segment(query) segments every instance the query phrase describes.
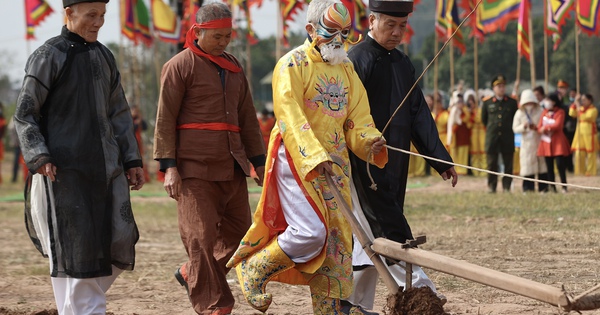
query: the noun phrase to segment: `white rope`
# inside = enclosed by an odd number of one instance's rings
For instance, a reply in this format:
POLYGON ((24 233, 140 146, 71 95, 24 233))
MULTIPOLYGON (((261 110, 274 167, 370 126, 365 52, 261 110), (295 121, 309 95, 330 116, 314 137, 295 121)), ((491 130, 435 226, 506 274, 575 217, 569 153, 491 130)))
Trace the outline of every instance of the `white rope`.
POLYGON ((444 163, 450 165, 457 166, 486 173, 495 175, 502 176, 529 181, 554 185, 584 189, 591 190, 600 190, 600 187, 594 187, 578 185, 570 184, 566 184, 528 178, 510 174, 506 174, 464 165, 451 162, 419 154, 414 152, 408 151, 401 149, 392 147, 388 145, 385 145, 388 149, 419 157, 438 162, 444 163))

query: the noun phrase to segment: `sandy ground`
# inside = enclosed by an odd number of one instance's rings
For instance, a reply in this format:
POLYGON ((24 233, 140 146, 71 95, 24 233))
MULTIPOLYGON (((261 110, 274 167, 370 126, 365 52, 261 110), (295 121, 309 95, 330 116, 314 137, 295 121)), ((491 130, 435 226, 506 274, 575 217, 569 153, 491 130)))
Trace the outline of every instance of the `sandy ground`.
MULTIPOLYGON (((443 231, 449 235, 439 235, 429 230, 428 243, 421 248, 453 257, 557 287, 564 285, 567 291, 578 293, 597 284, 598 274, 600 270, 598 247, 600 231, 578 231, 554 233, 543 228, 544 222, 530 222, 507 233, 501 230, 515 225, 496 218, 477 218, 477 224, 466 230, 443 231)), ((107 294, 108 311, 114 314, 193 314, 184 289, 175 280, 172 272, 186 258, 178 233, 176 219, 152 218, 138 218, 141 237, 137 247, 138 252, 136 270, 120 276, 107 294)), ((55 309, 46 259, 37 253, 27 236, 21 214, 21 203, 0 203, 0 297, 0 314, 46 314, 55 309)), ((445 310, 451 314, 560 314, 558 309, 547 304, 430 270, 425 270, 448 298, 445 310)), ((312 314, 308 288, 271 283, 267 289, 276 296, 268 314, 312 314)), ((260 314, 248 306, 243 299, 233 271, 229 275, 232 291, 237 300, 233 314, 260 314)), ((431 193, 448 191, 448 184, 436 179, 428 179, 428 187, 412 189, 408 192, 426 196, 431 193)), ((485 189, 485 179, 463 181, 453 192, 474 191, 483 193, 485 189)), ((375 310, 381 312, 386 301, 387 290, 381 281, 378 286, 375 310)), ((135 200, 141 202, 163 203, 169 207, 174 207, 174 203, 166 198, 146 199, 135 200)), ((580 184, 598 185, 598 178, 587 179, 582 177, 580 184)), ((451 222, 454 218, 441 215, 439 219, 451 222)), ((597 310, 586 314, 600 314, 597 310)))

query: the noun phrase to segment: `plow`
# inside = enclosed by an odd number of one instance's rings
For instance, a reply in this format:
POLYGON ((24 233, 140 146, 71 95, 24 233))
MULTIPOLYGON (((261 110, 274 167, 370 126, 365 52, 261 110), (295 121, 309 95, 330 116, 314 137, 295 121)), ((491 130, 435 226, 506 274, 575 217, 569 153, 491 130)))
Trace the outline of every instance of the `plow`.
POLYGON ((406 271, 406 289, 410 288, 412 281, 412 271, 413 265, 423 267, 516 294, 528 298, 534 299, 557 307, 563 312, 576 312, 600 309, 600 292, 595 292, 600 288, 600 284, 577 295, 572 294, 560 288, 484 267, 461 260, 438 254, 416 247, 426 242, 426 236, 420 236, 405 243, 400 243, 384 238, 374 238, 365 232, 359 221, 364 214, 353 212, 351 208, 343 198, 331 177, 325 176, 331 191, 353 232, 370 258, 389 292, 395 294, 400 288, 386 266, 383 258, 397 262, 401 262, 406 271))

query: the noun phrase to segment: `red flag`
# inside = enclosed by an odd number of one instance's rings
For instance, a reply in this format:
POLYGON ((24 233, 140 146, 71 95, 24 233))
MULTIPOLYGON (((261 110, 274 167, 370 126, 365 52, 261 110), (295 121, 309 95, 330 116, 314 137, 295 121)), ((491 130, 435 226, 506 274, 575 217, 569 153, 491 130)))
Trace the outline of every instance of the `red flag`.
MULTIPOLYGON (((409 44, 411 39, 414 34, 414 31, 410 24, 407 24, 407 26, 403 39, 401 43, 404 44, 409 44)), ((415 0, 413 4, 414 11, 416 11, 416 7, 418 3, 419 5, 420 0, 415 0)))
MULTIPOLYGON (((467 22, 464 22, 468 25, 471 26, 472 30, 470 36, 471 37, 475 37, 482 44, 484 40, 484 33, 483 26, 481 22, 480 10, 478 8, 471 16, 467 22)), ((466 18, 469 13, 474 10, 477 4, 478 0, 463 0, 459 5, 465 10, 464 15, 463 13, 462 18, 466 18)))
POLYGON ((517 46, 518 54, 524 57, 528 61, 530 61, 530 35, 529 24, 531 5, 530 0, 522 0, 519 9, 518 27, 517 40, 518 44, 517 46))
POLYGON ((45 18, 47 16, 53 12, 53 10, 48 4, 45 0, 25 0, 25 10, 27 31, 26 34, 26 39, 35 39, 34 32, 35 26, 38 26, 45 18))
POLYGON ((407 24, 407 26, 406 30, 404 34, 404 36, 401 43, 404 44, 409 44, 411 39, 414 34, 414 30, 413 29, 410 25, 411 24, 407 24))
POLYGON ((303 8, 305 2, 298 0, 283 0, 279 1, 281 16, 282 14, 283 28, 283 47, 289 47, 289 42, 288 37, 289 39, 288 31, 289 27, 288 22, 293 20, 297 12, 303 8))
POLYGON ((196 14, 201 5, 200 6, 201 0, 183 0, 183 16, 181 22, 181 28, 180 43, 185 43, 186 34, 191 26, 195 23, 196 19, 196 14))
POLYGON ((599 0, 578 0, 576 3, 576 21, 578 26, 580 30, 589 35, 599 35, 598 22, 600 2, 599 0))

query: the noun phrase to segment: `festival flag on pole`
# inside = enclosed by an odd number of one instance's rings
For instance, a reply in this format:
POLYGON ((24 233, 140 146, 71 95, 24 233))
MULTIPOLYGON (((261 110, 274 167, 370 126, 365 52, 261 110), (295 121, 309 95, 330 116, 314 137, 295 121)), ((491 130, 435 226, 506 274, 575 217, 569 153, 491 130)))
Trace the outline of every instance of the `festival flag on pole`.
POLYGON ((149 12, 143 0, 135 0, 135 33, 136 39, 142 42, 148 46, 152 46, 153 38, 150 31, 150 17, 149 12))
POLYGON ((136 41, 135 30, 135 19, 134 0, 121 0, 121 9, 120 13, 121 17, 121 33, 127 38, 135 42, 136 41))
POLYGON ((289 27, 288 22, 293 20, 297 12, 303 8, 305 2, 298 0, 279 0, 280 10, 281 14, 283 23, 283 46, 287 48, 289 45, 289 27))
POLYGON ((531 4, 530 0, 522 0, 519 10, 518 28, 517 37, 517 48, 519 56, 523 57, 528 61, 530 61, 530 40, 529 33, 530 35, 529 24, 530 14, 531 8, 531 4))
POLYGON ((458 30, 458 25, 460 25, 460 21, 458 13, 458 8, 455 0, 447 0, 446 7, 446 16, 447 34, 447 38, 451 38, 452 34, 456 31, 456 35, 454 36, 453 41, 454 46, 458 48, 462 53, 466 53, 466 48, 463 35, 461 30, 458 30))
MULTIPOLYGON (((478 8, 471 16, 467 22, 464 22, 468 25, 471 26, 472 30, 470 36, 471 37, 475 37, 482 44, 484 40, 484 34, 483 25, 481 24, 480 11, 478 8)), ((465 11, 462 17, 465 18, 469 15, 468 14, 474 10, 477 4, 478 0, 467 0, 463 1, 459 4, 465 11)))
POLYGON ((552 36, 554 43, 554 50, 557 49, 560 42, 560 38, 561 28, 566 22, 566 18, 568 14, 573 8, 574 0, 545 0, 544 3, 546 10, 545 31, 547 34, 552 36))
POLYGON ((45 18, 47 16, 53 12, 53 10, 48 4, 45 0, 25 0, 25 5, 26 25, 27 29, 26 34, 26 40, 35 39, 34 32, 35 27, 39 25, 45 18))
POLYGON ((401 44, 409 44, 415 32, 414 31, 410 24, 407 24, 407 26, 402 40, 401 44))
POLYGON ((152 21, 154 29, 160 40, 170 43, 178 44, 179 40, 181 24, 172 8, 162 0, 151 0, 151 5, 152 21))
MULTIPOLYGON (((402 40, 401 44, 409 44, 411 40, 413 35, 414 35, 414 31, 410 24, 407 24, 407 27, 402 40)), ((419 4, 420 0, 415 0, 413 3, 413 11, 416 11, 416 6, 419 4)), ((367 24, 368 22, 368 17, 367 19, 367 24)))
POLYGON ((189 29, 196 21, 195 17, 197 12, 201 5, 201 0, 183 0, 182 7, 183 5, 183 15, 181 21, 181 32, 179 42, 181 43, 185 43, 186 34, 189 29))
POLYGON ((489 34, 499 30, 504 30, 509 21, 518 19, 519 15, 519 10, 520 0, 483 0, 479 6, 478 11, 481 25, 485 34, 489 34))
POLYGON ((576 20, 577 24, 582 31, 590 36, 599 34, 598 26, 599 6, 599 0, 578 0, 576 7, 576 20))
MULTIPOLYGON (((240 7, 244 13, 246 17, 247 29, 246 37, 250 45, 258 44, 259 40, 254 31, 252 25, 252 19, 250 9, 250 7, 252 4, 250 0, 234 0, 232 5, 236 5, 240 7)), ((255 4, 261 5, 261 2, 255 2, 255 4)))
POLYGON ((447 37, 448 21, 446 17, 447 11, 447 0, 437 0, 436 9, 435 29, 437 33, 439 41, 444 41, 447 37))

